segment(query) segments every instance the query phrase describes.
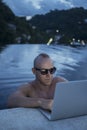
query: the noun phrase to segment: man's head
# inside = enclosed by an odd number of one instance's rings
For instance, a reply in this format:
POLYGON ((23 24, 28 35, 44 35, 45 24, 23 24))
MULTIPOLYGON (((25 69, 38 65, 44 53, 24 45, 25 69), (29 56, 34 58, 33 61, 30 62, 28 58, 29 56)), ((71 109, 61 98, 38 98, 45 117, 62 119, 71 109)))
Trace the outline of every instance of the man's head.
POLYGON ((56 69, 53 64, 53 62, 49 55, 45 54, 46 53, 42 53, 38 55, 34 60, 34 68, 32 69, 34 74, 35 74, 36 78, 36 80, 37 80, 42 84, 48 86, 52 83, 53 75, 53 74, 56 70, 56 69))

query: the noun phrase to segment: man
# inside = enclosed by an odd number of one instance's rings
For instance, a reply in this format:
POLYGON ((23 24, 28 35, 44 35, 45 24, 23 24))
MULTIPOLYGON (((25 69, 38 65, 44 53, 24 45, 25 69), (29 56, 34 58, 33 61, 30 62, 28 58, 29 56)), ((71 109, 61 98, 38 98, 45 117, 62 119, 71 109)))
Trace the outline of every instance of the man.
POLYGON ((59 82, 68 81, 61 77, 53 77, 54 72, 55 74, 56 69, 53 64, 53 62, 49 56, 49 55, 43 53, 39 55, 35 58, 34 63, 34 68, 33 66, 32 71, 35 76, 35 80, 34 80, 23 86, 19 89, 13 94, 9 97, 8 103, 8 107, 28 107, 26 108, 31 107, 42 107, 40 108, 51 110, 52 107, 54 94, 55 88, 56 83, 59 82))

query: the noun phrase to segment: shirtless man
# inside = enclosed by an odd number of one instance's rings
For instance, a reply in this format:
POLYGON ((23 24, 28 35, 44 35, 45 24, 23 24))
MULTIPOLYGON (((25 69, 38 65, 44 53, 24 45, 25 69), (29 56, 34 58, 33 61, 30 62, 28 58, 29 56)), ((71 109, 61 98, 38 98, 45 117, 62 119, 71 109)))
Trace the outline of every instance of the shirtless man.
POLYGON ((28 108, 33 107, 31 108, 35 107, 39 107, 45 109, 51 110, 52 107, 54 94, 55 88, 56 83, 61 82, 67 81, 67 80, 61 77, 53 77, 54 72, 55 74, 56 69, 53 64, 53 62, 49 56, 49 55, 43 53, 39 55, 35 58, 34 63, 34 68, 33 66, 32 71, 35 76, 35 80, 32 81, 25 85, 20 87, 16 92, 9 97, 8 103, 8 107, 26 107, 28 108))

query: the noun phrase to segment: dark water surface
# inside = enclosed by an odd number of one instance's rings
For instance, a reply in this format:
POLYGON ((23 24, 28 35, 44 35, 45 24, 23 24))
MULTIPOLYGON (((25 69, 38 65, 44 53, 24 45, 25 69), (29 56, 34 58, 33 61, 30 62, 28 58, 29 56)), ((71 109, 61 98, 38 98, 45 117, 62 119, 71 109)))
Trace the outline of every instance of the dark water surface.
POLYGON ((17 79, 19 80, 20 78, 21 82, 24 78, 27 79, 32 79, 34 77, 32 73, 31 69, 33 65, 33 61, 36 56, 41 53, 46 53, 50 55, 54 61, 55 66, 57 67, 57 71, 55 75, 59 75, 64 76, 69 79, 71 80, 75 80, 78 76, 80 76, 80 78, 84 77, 87 78, 86 75, 87 75, 85 69, 86 71, 86 68, 81 68, 80 67, 82 67, 83 63, 85 64, 84 66, 86 67, 87 55, 87 47, 83 47, 75 48, 69 46, 57 45, 53 46, 53 45, 48 46, 46 45, 32 45, 27 44, 23 45, 10 45, 6 47, 2 52, 1 50, 0 57, 0 79, 11 77, 9 78, 13 78, 12 79, 16 77, 16 81, 17 79), (77 72, 78 68, 81 70, 79 72, 77 72), (77 74, 77 77, 75 76, 74 77, 74 73, 75 75, 77 74), (84 69, 83 72, 82 69, 83 69, 84 69), (82 74, 82 77, 81 76, 82 74))

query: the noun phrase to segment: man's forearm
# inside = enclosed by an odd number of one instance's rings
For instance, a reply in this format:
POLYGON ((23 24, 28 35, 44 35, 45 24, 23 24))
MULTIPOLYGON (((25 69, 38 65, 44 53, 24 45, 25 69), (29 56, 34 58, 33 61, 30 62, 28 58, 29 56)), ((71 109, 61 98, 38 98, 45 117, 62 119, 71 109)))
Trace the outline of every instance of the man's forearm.
POLYGON ((29 108, 42 107, 40 108, 51 110, 52 104, 53 103, 51 99, 35 98, 27 97, 12 97, 10 100, 9 98, 8 107, 12 107, 10 108, 15 107, 24 107, 29 108))
POLYGON ((41 106, 41 102, 42 102, 40 98, 36 98, 26 97, 13 97, 9 99, 8 103, 8 107, 40 107, 41 106))

